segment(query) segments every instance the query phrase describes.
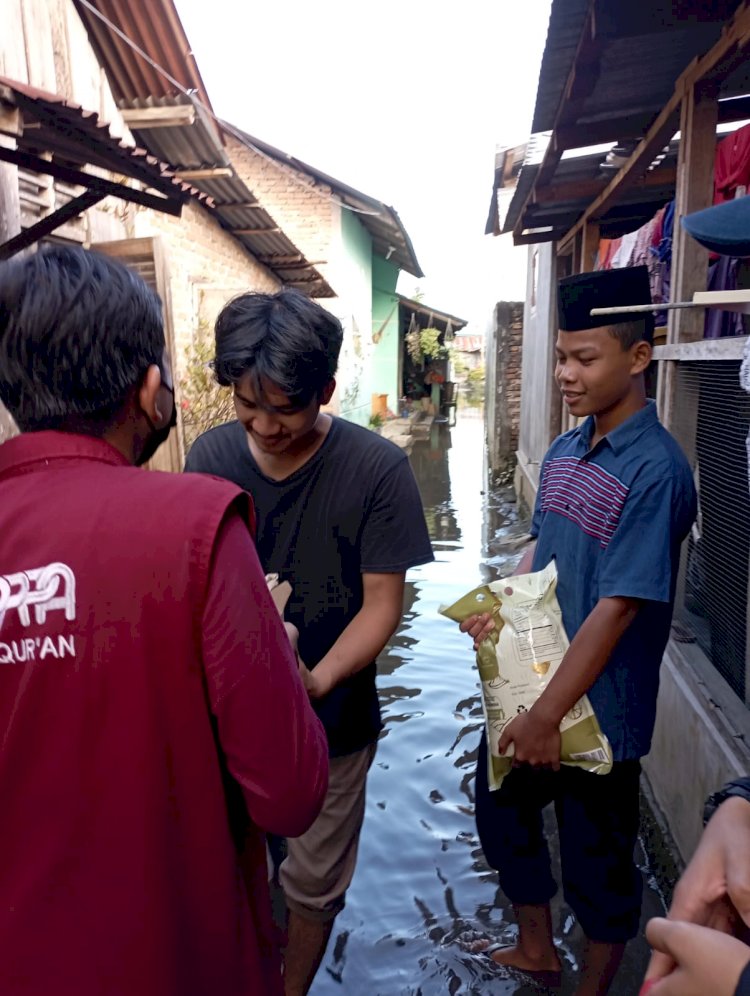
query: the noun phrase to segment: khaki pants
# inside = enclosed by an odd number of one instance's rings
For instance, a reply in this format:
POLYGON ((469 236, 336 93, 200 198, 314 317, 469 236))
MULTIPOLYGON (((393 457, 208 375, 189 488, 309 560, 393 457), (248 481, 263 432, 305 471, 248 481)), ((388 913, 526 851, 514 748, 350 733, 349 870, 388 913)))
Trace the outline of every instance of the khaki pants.
POLYGON ((288 908, 306 918, 326 922, 335 918, 345 905, 345 895, 354 875, 360 834, 364 818, 367 774, 375 756, 376 743, 358 752, 330 760, 329 787, 322 811, 311 828, 300 837, 287 839, 288 855, 280 867, 280 879, 288 908))

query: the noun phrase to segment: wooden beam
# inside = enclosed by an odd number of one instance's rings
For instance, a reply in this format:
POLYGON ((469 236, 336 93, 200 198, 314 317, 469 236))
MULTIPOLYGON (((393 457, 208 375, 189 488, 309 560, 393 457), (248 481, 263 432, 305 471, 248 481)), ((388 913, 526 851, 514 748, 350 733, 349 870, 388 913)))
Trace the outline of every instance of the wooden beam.
POLYGON ((30 171, 52 176, 67 183, 83 186, 92 191, 96 190, 104 196, 111 196, 165 213, 175 216, 180 216, 182 206, 181 201, 152 194, 87 173, 83 171, 62 165, 17 149, 11 149, 0 146, 0 161, 12 163, 30 171))
POLYGON ((748 339, 745 335, 721 339, 703 339, 699 341, 673 343, 655 347, 653 353, 655 360, 660 361, 732 360, 742 360, 748 339))
POLYGON ((7 259, 37 242, 51 233, 68 221, 80 215, 103 199, 106 195, 98 191, 88 190, 72 199, 56 211, 49 215, 0 246, 0 260, 7 259))
POLYGON ((660 110, 658 106, 649 111, 642 111, 618 117, 614 116, 602 120, 581 122, 569 125, 561 125, 557 132, 557 139, 560 146, 564 151, 591 146, 593 140, 593 144, 601 144, 642 137, 660 110))
POLYGON ((196 116, 195 109, 192 105, 178 105, 174 106, 121 109, 121 114, 128 127, 134 130, 143 130, 156 128, 185 126, 194 124, 196 116))
POLYGON ((239 236, 245 236, 268 235, 279 233, 283 230, 277 227, 270 227, 268 228, 247 228, 231 229, 229 230, 232 235, 239 236))
MULTIPOLYGON (((562 182, 537 189, 535 204, 551 204, 592 198, 601 193, 607 182, 605 178, 562 182)), ((637 183, 637 187, 651 188, 663 186, 672 186, 676 181, 676 168, 672 167, 654 169, 646 173, 637 183)))
POLYGON ((278 264, 288 264, 305 265, 305 259, 301 254, 295 255, 256 255, 256 259, 265 264, 271 266, 278 264))
MULTIPOLYGON (((708 252, 686 233, 678 221, 681 216, 710 206, 713 201, 713 186, 717 116, 716 86, 701 83, 688 89, 682 104, 681 121, 681 138, 678 161, 678 178, 676 187, 671 286, 671 301, 690 301, 695 292, 706 290, 708 267, 708 252)), ((677 310, 670 312, 668 323, 668 342, 693 341, 703 338, 705 314, 701 309, 691 310, 677 310)))
POLYGON ((212 167, 214 168, 194 169, 185 169, 175 171, 175 176, 179 179, 185 181, 192 181, 218 178, 231 177, 235 175, 234 170, 230 167, 212 167))
POLYGON ((291 262, 283 263, 272 261, 267 261, 267 265, 276 270, 293 269, 298 269, 303 270, 308 268, 313 265, 304 260, 300 262, 291 262))
POLYGON ((513 233, 513 241, 515 246, 536 244, 544 242, 556 241, 564 234, 564 230, 560 229, 556 230, 545 227, 543 231, 529 230, 531 231, 523 231, 519 234, 513 233))
POLYGON ((593 271, 598 251, 600 233, 598 224, 590 222, 582 229, 581 237, 582 241, 581 250, 581 272, 588 272, 593 271))

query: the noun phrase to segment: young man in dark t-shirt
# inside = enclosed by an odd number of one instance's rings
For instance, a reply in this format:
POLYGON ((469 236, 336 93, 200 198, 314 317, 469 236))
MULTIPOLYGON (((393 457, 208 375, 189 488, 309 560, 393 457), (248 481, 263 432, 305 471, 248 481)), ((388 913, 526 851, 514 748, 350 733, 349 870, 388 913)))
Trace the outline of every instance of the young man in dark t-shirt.
POLYGON ((329 791, 322 814, 307 834, 290 842, 279 872, 289 911, 288 945, 285 956, 285 996, 300 996, 309 990, 353 874, 364 811, 366 777, 382 725, 375 684, 375 660, 401 621, 405 570, 433 559, 418 490, 406 456, 398 447, 365 429, 320 411, 332 396, 343 333, 338 319, 296 291, 285 290, 273 295, 248 293, 228 303, 217 320, 215 368, 218 382, 233 387, 237 420, 202 434, 190 451, 185 468, 226 478, 251 493, 256 507, 258 553, 265 570, 291 583, 293 591, 284 615, 298 630, 300 667, 313 704, 327 731, 331 762, 329 791))

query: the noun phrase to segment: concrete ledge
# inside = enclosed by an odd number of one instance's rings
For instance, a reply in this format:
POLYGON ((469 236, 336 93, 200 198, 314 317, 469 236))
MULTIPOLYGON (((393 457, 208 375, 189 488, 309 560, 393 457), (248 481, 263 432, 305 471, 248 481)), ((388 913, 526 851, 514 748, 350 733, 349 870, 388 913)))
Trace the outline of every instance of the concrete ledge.
POLYGON ((687 861, 693 852, 702 832, 702 813, 706 797, 731 778, 750 773, 750 713, 695 644, 683 644, 670 640, 662 665, 656 724, 651 751, 643 766, 657 806, 670 828, 682 860, 687 861))

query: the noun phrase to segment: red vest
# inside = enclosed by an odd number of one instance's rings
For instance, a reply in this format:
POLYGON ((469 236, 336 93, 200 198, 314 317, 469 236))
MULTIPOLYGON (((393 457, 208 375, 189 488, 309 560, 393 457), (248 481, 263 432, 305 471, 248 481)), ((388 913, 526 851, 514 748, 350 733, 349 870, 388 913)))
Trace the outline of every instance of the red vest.
POLYGON ((205 477, 150 473, 131 467, 109 444, 87 437, 47 432, 19 436, 0 447, 0 995, 11 996, 265 996, 279 991, 278 964, 268 949, 269 916, 263 841, 256 831, 251 838, 257 879, 248 899, 230 832, 226 800, 200 658, 201 611, 217 529, 229 506, 238 502, 248 511, 249 501, 237 487, 205 477))

